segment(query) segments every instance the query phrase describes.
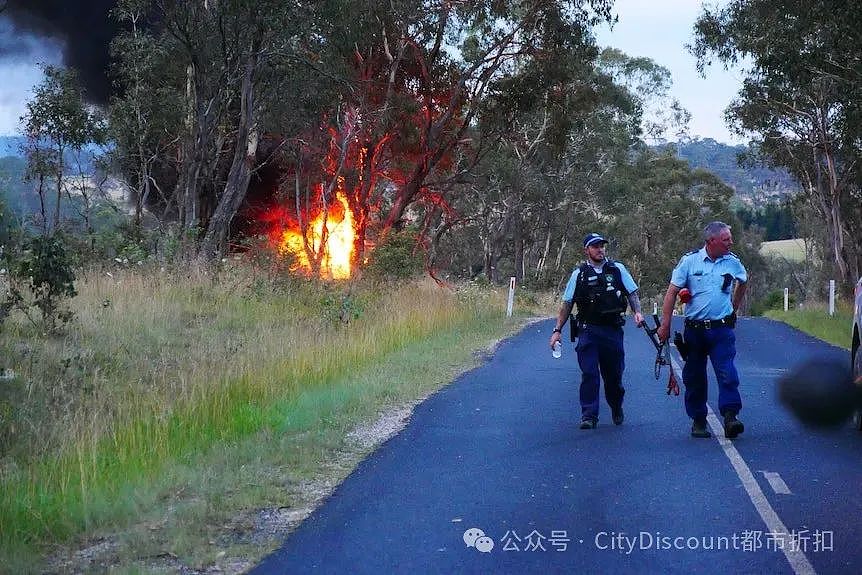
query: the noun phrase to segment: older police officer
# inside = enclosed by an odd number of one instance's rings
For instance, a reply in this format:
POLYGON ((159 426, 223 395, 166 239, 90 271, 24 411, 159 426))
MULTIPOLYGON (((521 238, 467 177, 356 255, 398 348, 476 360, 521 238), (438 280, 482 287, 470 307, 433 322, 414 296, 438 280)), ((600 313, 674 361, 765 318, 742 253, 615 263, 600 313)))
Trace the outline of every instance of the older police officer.
POLYGON ((707 409, 707 357, 711 360, 719 387, 718 406, 724 421, 725 437, 734 438, 744 431, 744 424, 736 418, 743 404, 738 390, 739 379, 734 363, 736 313, 746 290, 747 272, 738 257, 730 251, 733 242, 730 227, 722 222, 715 221, 707 225, 704 231, 705 244, 702 248, 684 255, 673 271, 670 283, 663 302, 662 323, 657 335, 661 341, 667 341, 671 323, 671 316, 677 295, 683 287, 691 291, 691 300, 685 306, 685 323, 684 338, 689 349, 683 371, 686 412, 693 421, 691 435, 703 439, 711 436, 706 423, 707 409))
POLYGON ((551 348, 560 340, 562 329, 569 317, 576 302, 578 307, 577 318, 578 342, 576 347, 582 378, 580 389, 580 400, 582 412, 581 429, 595 429, 598 421, 600 376, 604 382, 605 398, 611 409, 613 422, 619 426, 624 420, 622 405, 625 392, 621 382, 624 368, 623 326, 625 322, 622 316, 626 308, 626 300, 631 305, 636 323, 640 325, 643 321, 638 294, 638 286, 624 265, 606 258, 607 240, 598 233, 590 233, 584 239, 585 262, 573 271, 563 295, 563 301, 550 341, 551 348))

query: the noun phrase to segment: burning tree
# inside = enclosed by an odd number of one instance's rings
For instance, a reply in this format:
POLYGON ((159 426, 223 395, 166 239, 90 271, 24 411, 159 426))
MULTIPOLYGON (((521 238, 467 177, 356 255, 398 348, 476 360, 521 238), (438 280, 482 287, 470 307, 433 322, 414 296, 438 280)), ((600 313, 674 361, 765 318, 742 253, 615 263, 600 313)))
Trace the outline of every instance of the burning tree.
POLYGON ((402 227, 408 206, 415 207, 418 213, 431 207, 449 210, 445 194, 432 185, 419 185, 415 166, 422 164, 429 174, 435 170, 445 175, 451 173, 453 166, 451 145, 429 163, 427 156, 440 150, 430 149, 421 131, 431 115, 428 108, 446 108, 445 93, 426 102, 410 86, 410 78, 396 73, 390 74, 390 82, 384 86, 377 80, 391 57, 386 46, 381 55, 369 50, 365 55, 355 54, 359 96, 314 133, 300 140, 287 161, 281 196, 285 201, 274 211, 281 217, 266 216, 269 220, 286 224, 283 232, 275 230, 274 239, 281 247, 294 254, 300 267, 316 275, 339 278, 350 276, 350 270, 364 261, 367 250, 392 229, 402 227), (394 84, 397 80, 402 84, 396 93, 394 84))
POLYGON ((288 215, 284 240, 279 240, 309 272, 334 277, 332 250, 343 249, 345 235, 350 235, 353 247, 347 258, 353 266, 362 262, 370 244, 410 221, 420 225, 420 237, 427 240, 436 221, 437 232, 448 229, 455 214, 449 207, 457 183, 465 180, 491 139, 478 139, 475 128, 484 97, 491 91, 502 89, 504 80, 532 60, 554 61, 556 49, 573 42, 590 43, 587 29, 599 19, 609 17, 607 2, 528 0, 520 2, 496 3, 433 1, 420 3, 402 2, 367 8, 377 25, 365 40, 367 47, 361 51, 355 43, 351 55, 354 64, 350 90, 342 94, 339 113, 331 114, 325 130, 319 130, 316 147, 304 138, 291 148, 282 197, 288 200, 275 211, 288 215), (447 39, 460 38, 458 46, 447 46, 447 39), (315 147, 321 155, 319 163, 312 160, 315 147), (352 234, 342 229, 351 226, 352 234))
POLYGON ((348 109, 337 126, 322 126, 319 132, 299 141, 293 150, 296 156, 286 160, 285 176, 281 184, 281 202, 264 214, 263 219, 272 223, 269 233, 272 241, 279 249, 291 253, 296 259, 298 267, 316 275, 337 279, 346 279, 364 251, 365 235, 371 204, 367 196, 382 172, 376 164, 377 153, 368 154, 360 135, 360 120, 355 109, 348 109))
POLYGON ((147 40, 147 66, 138 66, 132 51, 116 51, 127 74, 121 76, 126 106, 117 107, 118 114, 142 115, 148 108, 134 99, 155 93, 174 100, 159 107, 175 110, 155 142, 178 142, 172 146, 154 145, 145 123, 132 118, 122 124, 138 131, 120 143, 144 195, 151 180, 191 239, 198 238, 197 254, 208 259, 223 251, 256 169, 274 158, 262 158, 259 143, 266 137, 283 141, 277 153, 283 167, 282 204, 266 215, 300 236, 286 243, 310 272, 331 275, 330 237, 353 246, 347 259, 354 265, 364 260, 368 247, 408 221, 417 223, 422 238, 437 237, 453 223, 454 213, 447 207, 488 143, 476 137, 477 120, 487 94, 506 88, 502 81, 530 62, 552 63, 576 44, 591 44, 590 26, 610 16, 610 0, 367 0, 184 2, 173 0, 123 0, 119 13, 124 23, 147 22, 146 34, 134 27, 125 35, 131 43, 147 40), (152 166, 168 166, 172 176, 164 180, 152 175, 152 166), (335 223, 351 221, 352 237, 344 238, 335 223))

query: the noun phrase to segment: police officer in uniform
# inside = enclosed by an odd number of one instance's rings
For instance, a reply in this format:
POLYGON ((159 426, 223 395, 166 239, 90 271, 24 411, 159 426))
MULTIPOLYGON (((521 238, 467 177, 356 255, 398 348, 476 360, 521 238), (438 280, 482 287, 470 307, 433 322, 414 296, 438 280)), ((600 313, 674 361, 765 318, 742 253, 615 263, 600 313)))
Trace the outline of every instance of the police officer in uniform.
POLYGON ((719 388, 718 407, 723 418, 725 437, 734 438, 744 431, 744 424, 736 418, 743 404, 738 390, 739 378, 734 363, 736 314, 746 290, 747 272, 738 257, 730 251, 733 242, 730 227, 723 222, 715 221, 707 225, 704 231, 705 244, 702 248, 684 255, 673 271, 670 283, 663 302, 662 323, 657 334, 660 341, 667 341, 671 324, 671 315, 678 294, 683 287, 691 292, 691 299, 685 306, 685 322, 684 339, 688 349, 683 371, 686 413, 693 420, 691 436, 707 439, 711 435, 707 427, 707 357, 711 360, 719 388))
POLYGON ((611 409, 613 422, 617 425, 623 424, 624 416, 622 407, 625 391, 622 385, 624 367, 623 326, 625 321, 622 315, 626 309, 626 301, 631 305, 636 323, 640 325, 643 321, 636 283, 623 264, 607 259, 605 253, 607 240, 598 233, 590 233, 584 239, 585 262, 573 271, 563 295, 561 308, 550 341, 551 349, 560 338, 562 330, 572 311, 574 304, 578 307, 574 328, 578 336, 576 349, 582 376, 580 387, 580 401, 582 413, 580 429, 595 429, 598 421, 600 376, 604 382, 605 398, 611 409))

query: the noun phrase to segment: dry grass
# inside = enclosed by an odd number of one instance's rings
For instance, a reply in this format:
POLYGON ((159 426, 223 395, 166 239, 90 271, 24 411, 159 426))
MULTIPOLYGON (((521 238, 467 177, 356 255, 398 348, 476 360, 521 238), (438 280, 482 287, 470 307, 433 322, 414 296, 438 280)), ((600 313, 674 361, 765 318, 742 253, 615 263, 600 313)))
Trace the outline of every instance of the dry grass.
MULTIPOLYGON (((480 324, 506 307, 503 295, 477 289, 444 289, 429 281, 384 287, 357 284, 335 286, 288 278, 272 278, 237 265, 214 276, 195 269, 181 274, 158 271, 148 274, 130 270, 88 274, 77 282, 79 294, 72 302, 77 319, 62 337, 47 337, 22 320, 8 320, 0 337, 0 348, 17 377, 0 392, 0 414, 5 414, 0 476, 0 553, 26 558, 30 548, 124 520, 143 503, 131 494, 139 484, 157 477, 165 465, 264 430, 313 429, 317 413, 290 403, 307 391, 326 386, 414 342, 470 324, 480 324)), ((326 399, 337 409, 339 397, 326 399)))

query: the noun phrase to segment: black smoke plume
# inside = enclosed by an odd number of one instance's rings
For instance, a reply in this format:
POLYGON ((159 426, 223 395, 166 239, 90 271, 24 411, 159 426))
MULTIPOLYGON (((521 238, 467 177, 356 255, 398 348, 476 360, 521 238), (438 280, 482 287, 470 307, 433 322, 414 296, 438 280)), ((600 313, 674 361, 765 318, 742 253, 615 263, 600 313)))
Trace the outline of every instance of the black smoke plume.
POLYGON ((1 57, 15 56, 33 49, 28 48, 24 36, 28 34, 44 39, 58 41, 63 49, 64 63, 77 71, 90 99, 97 103, 106 103, 110 89, 108 71, 109 59, 108 50, 109 44, 117 29, 116 23, 111 19, 109 12, 116 5, 116 0, 0 0, 0 8, 6 5, 0 17, 7 20, 20 41, 16 43, 0 42, 1 57))

